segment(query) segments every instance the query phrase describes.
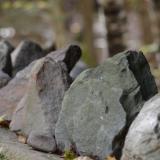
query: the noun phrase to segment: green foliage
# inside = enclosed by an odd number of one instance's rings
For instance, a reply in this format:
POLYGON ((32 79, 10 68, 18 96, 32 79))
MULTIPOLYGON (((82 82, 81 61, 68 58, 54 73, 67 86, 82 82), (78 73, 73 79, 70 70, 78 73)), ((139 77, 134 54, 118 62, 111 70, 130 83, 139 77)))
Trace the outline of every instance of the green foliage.
POLYGON ((37 8, 40 9, 44 9, 48 7, 49 6, 48 1, 48 0, 31 1, 21 0, 15 0, 14 2, 10 0, 4 0, 6 1, 2 1, 1 4, 1 8, 5 10, 6 9, 18 9, 20 8, 25 10, 29 10, 37 8))
POLYGON ((0 153, 0 160, 9 160, 5 153, 1 152, 0 153))
POLYGON ((149 54, 159 52, 159 48, 158 44, 154 43, 153 44, 147 45, 142 46, 140 49, 144 54, 149 54))
POLYGON ((129 4, 130 8, 139 9, 140 5, 142 2, 140 2, 144 0, 127 0, 128 4, 129 4))
POLYGON ((65 151, 64 156, 64 160, 72 160, 76 158, 76 156, 74 152, 72 151, 65 151))
POLYGON ((83 53, 82 54, 82 58, 86 64, 90 66, 91 67, 92 67, 96 66, 96 62, 94 58, 91 54, 90 52, 89 54, 89 51, 86 45, 84 44, 81 45, 83 53))

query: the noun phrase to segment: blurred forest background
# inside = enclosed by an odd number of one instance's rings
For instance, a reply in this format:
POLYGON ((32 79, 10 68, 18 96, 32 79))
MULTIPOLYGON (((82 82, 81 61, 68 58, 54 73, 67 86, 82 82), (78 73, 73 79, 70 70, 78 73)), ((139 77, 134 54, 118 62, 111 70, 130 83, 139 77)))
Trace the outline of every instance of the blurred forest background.
POLYGON ((61 48, 72 42, 78 43, 83 50, 83 56, 82 58, 83 62, 89 66, 94 66, 103 62, 106 58, 114 55, 119 52, 130 49, 143 51, 149 62, 153 73, 156 78, 156 82, 160 88, 160 0, 0 0, 0 39, 7 39, 16 47, 23 39, 29 39, 38 43, 45 48, 55 45, 57 48, 61 48))

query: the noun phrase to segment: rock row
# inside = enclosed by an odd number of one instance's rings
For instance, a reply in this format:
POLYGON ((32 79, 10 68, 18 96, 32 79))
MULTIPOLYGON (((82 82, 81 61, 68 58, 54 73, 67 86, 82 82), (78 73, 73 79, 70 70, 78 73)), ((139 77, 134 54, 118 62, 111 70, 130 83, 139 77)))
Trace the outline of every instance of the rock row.
POLYGON ((79 46, 75 45, 70 45, 63 49, 60 49, 49 53, 34 42, 28 41, 24 41, 14 49, 14 48, 9 42, 3 41, 0 45, 0 116, 5 115, 6 120, 11 121, 10 126, 10 130, 27 137, 27 143, 36 150, 47 152, 54 152, 58 151, 63 152, 70 150, 82 156, 90 156, 102 160, 109 156, 114 156, 118 160, 147 160, 156 157, 152 160, 158 160, 158 155, 160 155, 159 145, 160 129, 159 123, 160 119, 159 106, 159 95, 156 95, 158 91, 154 78, 151 73, 149 65, 142 52, 130 51, 125 51, 107 59, 104 63, 94 68, 88 69, 81 73, 75 80, 70 76, 72 71, 75 67, 81 56, 81 50, 79 46))

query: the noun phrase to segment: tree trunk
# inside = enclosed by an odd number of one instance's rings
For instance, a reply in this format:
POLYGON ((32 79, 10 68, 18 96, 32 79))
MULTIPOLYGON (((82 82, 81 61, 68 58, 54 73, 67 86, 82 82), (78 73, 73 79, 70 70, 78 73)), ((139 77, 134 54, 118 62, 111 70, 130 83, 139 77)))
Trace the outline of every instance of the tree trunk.
POLYGON ((152 0, 155 13, 157 26, 157 35, 156 33, 157 37, 156 38, 158 42, 159 45, 160 43, 160 0, 152 0))
POLYGON ((143 43, 145 44, 149 44, 153 43, 153 35, 152 28, 151 24, 152 26, 151 18, 149 14, 149 8, 148 4, 149 5, 147 1, 143 0, 141 0, 138 2, 139 6, 138 10, 136 10, 138 9, 134 10, 139 12, 139 16, 141 24, 141 26, 143 34, 142 37, 143 35, 143 43))
POLYGON ((85 48, 88 59, 89 59, 90 65, 95 65, 96 63, 96 55, 94 45, 93 25, 94 11, 94 1, 92 0, 79 0, 80 10, 81 13, 83 18, 84 26, 84 30, 83 35, 85 48))
POLYGON ((50 0, 49 2, 51 6, 53 9, 51 11, 51 16, 52 14, 54 18, 54 22, 53 25, 55 30, 56 44, 57 48, 62 48, 67 45, 70 41, 70 36, 69 36, 65 27, 65 23, 66 13, 65 14, 62 5, 63 7, 63 0, 50 0))
POLYGON ((106 0, 105 11, 106 20, 107 36, 108 44, 109 56, 112 56, 119 52, 120 52, 126 49, 125 43, 124 40, 124 34, 126 30, 126 17, 123 4, 123 1, 121 2, 117 0, 108 0, 107 2, 106 0))

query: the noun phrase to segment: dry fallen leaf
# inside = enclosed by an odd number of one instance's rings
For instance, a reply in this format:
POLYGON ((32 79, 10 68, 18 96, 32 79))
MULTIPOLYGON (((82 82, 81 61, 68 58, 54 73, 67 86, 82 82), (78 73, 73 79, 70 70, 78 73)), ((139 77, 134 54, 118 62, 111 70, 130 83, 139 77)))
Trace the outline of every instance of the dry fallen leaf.
POLYGON ((74 159, 75 160, 94 160, 90 158, 91 157, 83 156, 81 156, 74 159))
POLYGON ((116 158, 111 156, 108 156, 106 160, 116 160, 116 158))
POLYGON ((18 135, 18 141, 22 143, 26 144, 27 140, 27 138, 26 137, 22 135, 18 135))
POLYGON ((0 127, 9 128, 10 121, 6 120, 5 119, 6 115, 2 115, 1 117, 0 115, 0 127))
POLYGON ((1 116, 0 117, 0 123, 1 123, 6 120, 4 119, 6 116, 7 115, 3 115, 1 116))

